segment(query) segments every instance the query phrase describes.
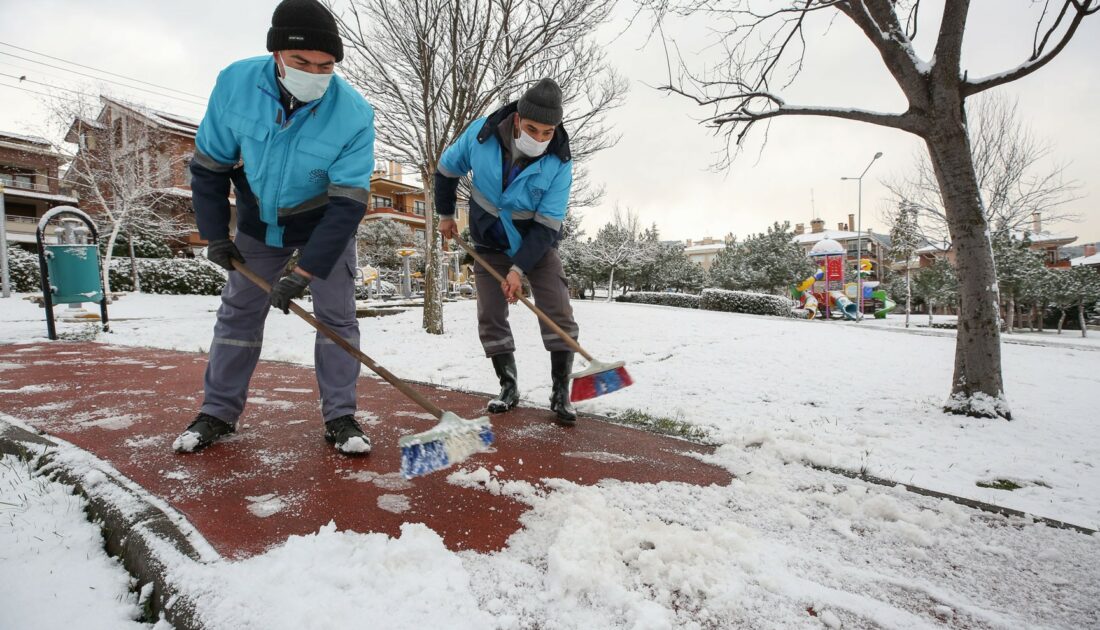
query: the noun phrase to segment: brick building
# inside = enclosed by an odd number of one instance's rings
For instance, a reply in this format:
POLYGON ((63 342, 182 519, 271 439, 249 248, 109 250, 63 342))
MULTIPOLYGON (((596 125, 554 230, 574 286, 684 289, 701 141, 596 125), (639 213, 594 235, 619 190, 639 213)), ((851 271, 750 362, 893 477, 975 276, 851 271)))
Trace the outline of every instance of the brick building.
MULTIPOLYGON (((96 119, 76 118, 71 125, 64 140, 77 146, 77 152, 63 179, 80 199, 81 207, 106 224, 104 209, 93 186, 97 187, 103 198, 111 204, 116 198, 110 181, 126 182, 135 198, 128 201, 149 203, 158 214, 175 218, 179 223, 194 225, 191 197, 189 163, 194 151, 194 139, 199 122, 187 117, 108 97, 101 97, 102 108, 96 119)), ((175 251, 192 254, 205 245, 195 229, 186 230, 167 244, 175 251)))
POLYGON ((36 232, 38 220, 47 210, 60 205, 77 205, 77 199, 62 192, 60 174, 67 157, 57 152, 46 139, 0 131, 0 182, 3 186, 3 196, 5 204, 7 238, 11 241, 29 249, 36 249, 36 232))

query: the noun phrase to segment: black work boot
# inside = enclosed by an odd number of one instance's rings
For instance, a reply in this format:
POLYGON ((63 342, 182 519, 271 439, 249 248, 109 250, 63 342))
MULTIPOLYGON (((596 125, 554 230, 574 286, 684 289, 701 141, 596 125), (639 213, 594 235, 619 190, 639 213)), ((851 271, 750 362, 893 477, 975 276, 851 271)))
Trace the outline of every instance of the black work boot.
POLYGON ((570 351, 551 351, 551 360, 552 391, 550 400, 551 410, 555 412, 557 423, 570 426, 575 424, 577 416, 576 411, 570 400, 569 386, 574 354, 570 351))
POLYGON ((200 412, 186 430, 179 435, 173 443, 173 449, 180 453, 191 453, 206 447, 225 435, 235 432, 234 426, 213 416, 200 412))
POLYGON ((515 407, 519 402, 517 379, 517 369, 513 353, 491 356, 493 366, 500 383, 501 391, 499 395, 488 403, 487 409, 489 413, 501 413, 509 411, 515 407))
POLYGON ((338 451, 346 455, 364 455, 369 453, 371 449, 370 439, 365 435, 353 416, 349 414, 334 419, 325 423, 325 430, 324 437, 326 441, 333 444, 338 451))

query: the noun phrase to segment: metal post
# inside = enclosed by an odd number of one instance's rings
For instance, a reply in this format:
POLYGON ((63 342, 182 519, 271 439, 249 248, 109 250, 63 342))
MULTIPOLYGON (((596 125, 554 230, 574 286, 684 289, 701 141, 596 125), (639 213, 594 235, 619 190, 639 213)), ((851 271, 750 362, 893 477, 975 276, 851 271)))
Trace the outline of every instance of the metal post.
POLYGON ((4 186, 0 182, 0 273, 2 288, 2 298, 8 298, 11 294, 11 289, 6 227, 6 211, 4 197, 4 186))
POLYGON ((862 180, 876 160, 882 157, 883 152, 877 152, 863 172, 859 177, 842 177, 841 180, 856 180, 858 183, 858 198, 857 205, 858 209, 857 226, 857 255, 855 263, 855 269, 857 277, 857 322, 862 321, 863 317, 863 287, 861 266, 862 252, 862 231, 861 226, 862 204, 862 180))
POLYGON ((857 307, 858 317, 857 321, 862 321, 864 313, 863 300, 862 265, 862 234, 861 225, 862 203, 862 174, 858 182, 857 221, 857 254, 856 261, 857 283, 857 307))
POLYGON ((412 294, 411 283, 411 273, 409 256, 403 256, 403 280, 402 284, 403 294, 406 299, 410 299, 412 294))

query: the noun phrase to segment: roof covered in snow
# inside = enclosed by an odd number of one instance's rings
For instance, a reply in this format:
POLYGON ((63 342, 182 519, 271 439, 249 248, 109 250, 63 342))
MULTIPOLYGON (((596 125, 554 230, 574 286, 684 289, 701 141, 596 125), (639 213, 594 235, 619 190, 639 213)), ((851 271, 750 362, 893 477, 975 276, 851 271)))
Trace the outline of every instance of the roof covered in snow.
POLYGON ((1027 236, 1030 240, 1032 244, 1052 245, 1059 244, 1066 244, 1071 243, 1077 239, 1077 236, 1067 235, 1048 232, 1036 232, 1034 233, 1028 233, 1027 236))
POLYGON ((199 121, 189 117, 150 108, 143 105, 110 97, 101 97, 104 102, 110 103, 128 110, 147 120, 154 125, 171 132, 191 137, 195 136, 199 125, 199 121))
POLYGON ((690 247, 685 247, 684 252, 686 254, 701 253, 710 253, 720 251, 726 249, 726 245, 723 241, 722 242, 714 243, 702 245, 694 245, 690 247))
POLYGON ((1085 256, 1071 259, 1070 263, 1072 267, 1081 266, 1100 266, 1100 253, 1085 257, 1085 256))
POLYGON ((41 137, 18 134, 11 132, 0 130, 0 140, 14 141, 28 144, 37 145, 41 147, 48 148, 51 146, 49 141, 41 137))
MULTIPOLYGON (((828 239, 840 242, 858 239, 859 233, 854 231, 842 230, 823 230, 822 232, 812 233, 806 233, 794 236, 794 242, 801 245, 805 245, 818 242, 825 239, 828 239)), ((863 240, 874 240, 889 246, 889 239, 887 235, 879 234, 869 229, 863 232, 863 240)))

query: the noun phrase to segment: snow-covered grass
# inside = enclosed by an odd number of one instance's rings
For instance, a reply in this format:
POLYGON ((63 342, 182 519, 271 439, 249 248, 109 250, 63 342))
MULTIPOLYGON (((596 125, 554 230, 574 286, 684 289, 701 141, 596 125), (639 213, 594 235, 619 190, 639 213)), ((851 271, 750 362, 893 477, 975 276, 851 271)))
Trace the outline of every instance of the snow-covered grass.
MULTIPOLYGON (((702 488, 670 483, 646 485, 608 481, 589 487, 551 480, 540 490, 485 470, 465 469, 449 476, 449 482, 507 494, 532 506, 506 549, 496 554, 451 553, 432 530, 410 523, 399 538, 324 529, 244 562, 177 563, 173 577, 198 600, 210 628, 350 628, 368 617, 376 627, 529 628, 773 628, 868 627, 1079 628, 1100 626, 1100 548, 1095 537, 1006 521, 951 504, 838 477, 797 463, 841 466, 1094 527, 1100 524, 1100 428, 1093 405, 1100 380, 1100 347, 1091 339, 1045 345, 1042 338, 1004 345, 1006 387, 1015 421, 976 420, 942 413, 953 363, 952 337, 899 330, 892 320, 876 325, 803 321, 629 304, 576 302, 582 341, 599 359, 624 359, 637 384, 626 390, 582 404, 582 409, 689 426, 722 445, 712 460, 737 475, 731 486, 702 488)), ((446 306, 446 334, 432 337, 420 331, 420 312, 361 320, 363 349, 400 376, 466 389, 492 392, 496 381, 477 341, 473 302, 446 306)), ((218 298, 129 295, 112 306, 113 330, 100 341, 201 352, 208 347, 218 298)), ((533 316, 520 307, 512 311, 522 395, 542 405, 549 396, 549 363, 533 316)), ((314 335, 302 321, 276 312, 268 320, 264 359, 312 363, 314 335)), ((0 307, 0 342, 40 341, 45 331, 40 309, 15 300, 0 307)), ((81 332, 84 324, 65 324, 63 330, 81 332)))
POLYGON ((105 554, 100 530, 86 519, 83 498, 73 494, 71 488, 33 475, 26 463, 12 456, 0 456, 0 616, 0 627, 25 630, 41 628, 94 630, 149 629, 171 629, 165 621, 153 626, 135 621, 141 614, 139 594, 131 591, 130 577, 118 562, 105 554))

